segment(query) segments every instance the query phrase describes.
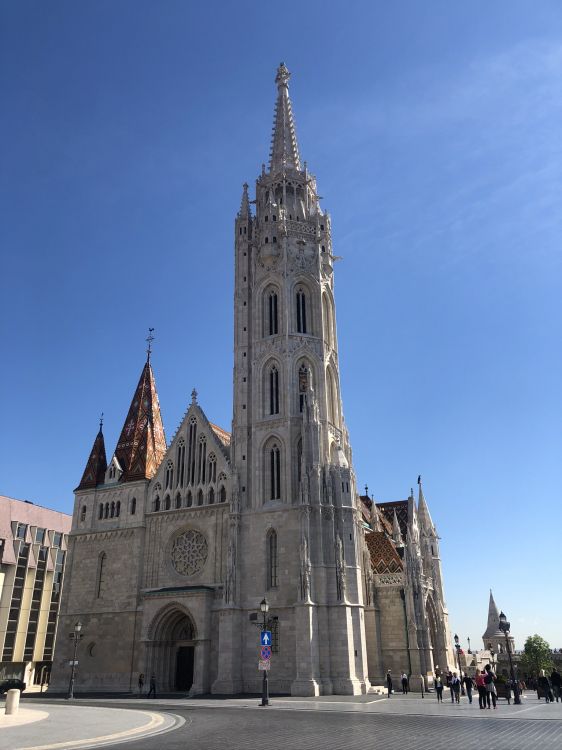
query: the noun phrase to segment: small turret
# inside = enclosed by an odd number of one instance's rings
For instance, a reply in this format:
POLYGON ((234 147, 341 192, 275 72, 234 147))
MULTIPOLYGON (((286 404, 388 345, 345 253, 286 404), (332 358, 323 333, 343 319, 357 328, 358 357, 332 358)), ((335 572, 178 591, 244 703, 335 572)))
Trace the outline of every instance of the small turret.
POLYGON ((396 509, 394 509, 393 514, 393 529, 392 534, 393 540, 397 546, 402 547, 404 546, 402 535, 396 512, 396 509))
POLYGON ((251 212, 249 199, 248 188, 249 187, 247 183, 244 183, 240 209, 238 216, 239 219, 247 220, 251 218, 251 212))
POLYGON ((438 536, 430 514, 424 495, 422 486, 421 475, 418 475, 418 482, 419 489, 418 498, 418 514, 420 529, 428 535, 433 536, 438 536))
POLYGON ((99 430, 96 437, 80 483, 76 490, 90 489, 94 488, 98 485, 103 483, 104 479, 104 475, 107 467, 107 463, 103 432, 102 430, 103 424, 103 413, 100 419, 99 430))

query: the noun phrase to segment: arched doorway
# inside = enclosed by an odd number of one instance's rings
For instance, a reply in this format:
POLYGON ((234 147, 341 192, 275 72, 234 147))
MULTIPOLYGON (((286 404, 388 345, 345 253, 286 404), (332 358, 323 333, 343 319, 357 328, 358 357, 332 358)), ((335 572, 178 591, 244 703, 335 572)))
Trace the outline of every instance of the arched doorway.
POLYGON ((164 610, 156 617, 151 630, 149 644, 149 655, 150 672, 156 675, 158 692, 189 691, 193 685, 194 673, 196 638, 195 630, 192 619, 186 611, 177 607, 171 607, 164 610))

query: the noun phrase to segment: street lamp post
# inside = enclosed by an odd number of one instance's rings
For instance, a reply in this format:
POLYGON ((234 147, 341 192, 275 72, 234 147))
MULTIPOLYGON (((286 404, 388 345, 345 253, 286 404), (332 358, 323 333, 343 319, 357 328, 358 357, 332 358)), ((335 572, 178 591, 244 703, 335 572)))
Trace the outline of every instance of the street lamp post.
POLYGON ((510 623, 502 610, 499 617, 499 628, 504 633, 509 661, 510 667, 511 680, 513 685, 514 697, 514 704, 521 704, 520 694, 518 682, 515 677, 511 651, 509 641, 510 623))
POLYGON ((459 640, 459 636, 455 633, 454 638, 455 646, 459 671, 459 678, 461 682, 461 695, 465 696, 466 694, 464 686, 461 665, 460 658, 460 654, 461 648, 459 640))
MULTIPOLYGON (((262 694, 261 706, 269 706, 268 678, 268 669, 263 669, 262 694)), ((267 630, 269 605, 265 597, 260 604, 260 610, 263 616, 262 632, 267 630)))
POLYGON ((77 649, 78 643, 82 637, 81 633, 82 625, 81 621, 77 621, 74 626, 74 631, 70 634, 70 638, 74 641, 72 666, 67 699, 74 699, 74 688, 76 664, 77 649))

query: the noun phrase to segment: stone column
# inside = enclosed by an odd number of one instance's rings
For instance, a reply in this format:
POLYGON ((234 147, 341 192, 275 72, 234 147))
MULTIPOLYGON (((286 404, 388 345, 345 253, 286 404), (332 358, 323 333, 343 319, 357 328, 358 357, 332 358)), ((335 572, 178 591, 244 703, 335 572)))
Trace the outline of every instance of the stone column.
POLYGON ((241 632, 241 611, 237 608, 232 607, 219 611, 219 618, 218 668, 217 677, 211 688, 211 692, 215 694, 234 694, 242 692, 242 667, 241 663, 242 655, 241 632))
POLYGON ((296 651, 296 667, 297 671, 296 678, 291 685, 291 694, 295 696, 320 696, 319 665, 319 634, 317 610, 314 604, 309 600, 295 605, 294 612, 296 651))

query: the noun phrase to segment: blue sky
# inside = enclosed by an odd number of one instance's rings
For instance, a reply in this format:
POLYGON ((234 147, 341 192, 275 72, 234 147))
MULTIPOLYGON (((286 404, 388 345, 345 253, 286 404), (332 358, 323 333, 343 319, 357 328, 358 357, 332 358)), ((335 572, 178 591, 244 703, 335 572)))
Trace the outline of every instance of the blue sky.
POLYGON ((358 481, 381 501, 405 498, 420 472, 440 536, 452 630, 478 644, 486 623, 488 588, 510 617, 519 647, 527 634, 538 632, 562 648, 562 600, 557 572, 560 553, 561 376, 562 96, 562 8, 558 2, 317 2, 273 4, 165 2, 4 2, 0 10, 1 143, 0 210, 3 429, 0 436, 0 493, 69 511, 103 409, 108 450, 112 452, 143 363, 147 327, 157 329, 153 360, 167 435, 174 434, 195 384, 208 417, 228 429, 231 421, 232 353, 233 223, 244 180, 252 185, 268 155, 275 92, 274 69, 284 59, 292 73, 291 90, 301 154, 317 177, 324 207, 331 212, 335 253, 343 257, 335 272, 343 399, 358 481))

